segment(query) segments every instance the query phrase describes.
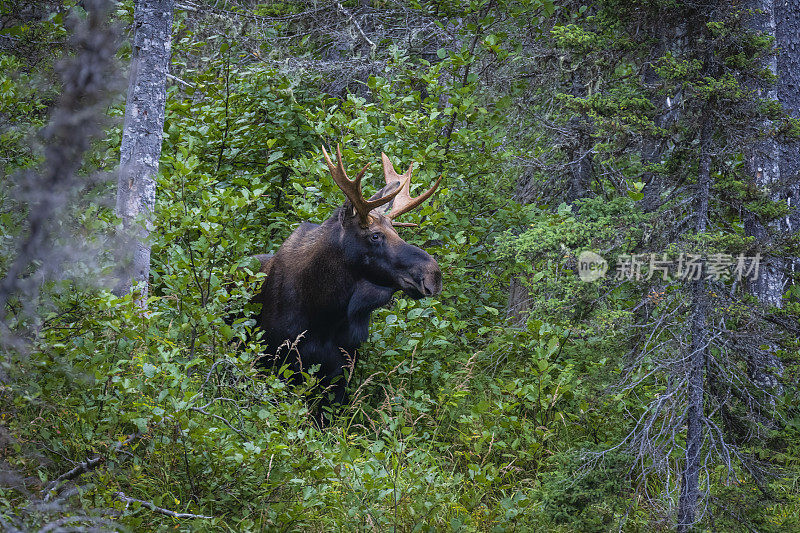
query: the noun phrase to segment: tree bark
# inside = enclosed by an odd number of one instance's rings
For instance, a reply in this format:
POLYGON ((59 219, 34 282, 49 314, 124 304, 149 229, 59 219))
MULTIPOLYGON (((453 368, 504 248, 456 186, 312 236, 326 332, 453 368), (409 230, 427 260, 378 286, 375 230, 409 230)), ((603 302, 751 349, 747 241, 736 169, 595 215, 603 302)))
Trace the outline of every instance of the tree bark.
MULTIPOLYGON (((594 127, 591 119, 585 112, 570 118, 567 124, 568 132, 564 150, 569 162, 566 166, 566 182, 564 200, 571 205, 581 199, 592 195, 591 182, 593 174, 593 155, 594 141, 592 133, 594 127)), ((532 299, 526 283, 524 274, 516 274, 510 281, 507 311, 512 323, 516 327, 524 327, 530 314, 532 299)), ((568 93, 579 98, 585 98, 588 93, 585 80, 580 70, 576 69, 571 75, 568 93)), ((526 186, 520 182, 515 198, 523 204, 530 202, 525 193, 526 186)))
MULTIPOLYGON (((567 155, 570 159, 568 185, 565 197, 566 202, 570 204, 589 195, 593 163, 592 149, 594 144, 591 135, 593 127, 590 119, 586 114, 582 113, 571 118, 568 123, 568 128, 574 136, 574 142, 567 149, 567 155)), ((572 76, 572 85, 569 94, 579 98, 585 98, 588 92, 580 71, 576 70, 572 76)))
MULTIPOLYGON (((780 196, 779 190, 781 181, 780 154, 779 146, 775 138, 769 137, 754 146, 749 158, 750 172, 757 188, 765 191, 772 200, 779 200, 780 196)), ((758 277, 750 282, 749 287, 752 294, 761 302, 767 305, 781 307, 786 277, 783 272, 784 268, 783 262, 780 257, 766 256, 758 277)), ((757 32, 777 36, 774 0, 754 0, 752 4, 755 11, 753 29, 757 32)), ((768 247, 774 240, 768 228, 764 226, 758 218, 751 214, 745 214, 745 228, 748 235, 755 237, 757 241, 768 247)), ((758 97, 775 100, 779 99, 777 85, 765 90, 758 90, 758 97)), ((777 56, 771 56, 765 65, 772 73, 777 75, 777 56)), ((767 132, 771 127, 770 121, 765 120, 762 126, 767 132)))
MULTIPOLYGON (((12 297, 22 305, 21 314, 38 312, 39 295, 47 279, 63 279, 65 262, 77 252, 73 247, 67 250, 59 242, 66 233, 61 233, 65 224, 65 213, 74 207, 74 200, 84 189, 86 182, 80 172, 86 152, 90 150, 93 140, 101 135, 110 98, 118 88, 116 81, 118 77, 115 55, 118 45, 118 32, 109 25, 109 2, 102 0, 84 0, 85 17, 77 23, 65 47, 66 53, 56 68, 61 81, 61 93, 50 110, 50 122, 40 135, 44 144, 42 165, 39 171, 32 169, 0 178, 14 185, 7 199, 24 213, 15 247, 0 275, 0 360, 6 348, 20 341, 28 342, 30 338, 18 336, 8 328, 5 319, 11 308, 8 304, 12 297)), ((37 7, 24 8, 34 15, 37 7)), ((18 325, 26 323, 17 318, 18 325)), ((4 373, 0 368, 0 382, 4 373)))
POLYGON ((530 304, 531 298, 529 291, 524 281, 526 275, 522 274, 518 274, 513 276, 510 282, 508 304, 508 314, 511 319, 512 325, 516 327, 522 327, 526 324, 531 308, 530 304))
MULTIPOLYGON (((777 97, 786 112, 794 118, 800 118, 800 3, 792 0, 773 0, 775 4, 776 42, 779 49, 777 60, 777 97)), ((789 234, 796 232, 800 226, 800 168, 800 142, 782 143, 779 149, 780 159, 780 173, 784 187, 784 195, 791 209, 789 215, 778 225, 782 233, 789 234)), ((798 269, 798 258, 793 258, 788 261, 784 273, 788 270, 793 273, 798 269)))
MULTIPOLYGON (((798 21, 799 8, 780 1, 770 0, 754 0, 752 5, 755 10, 753 30, 775 36, 779 51, 778 55, 770 56, 765 66, 779 79, 775 85, 758 93, 758 97, 780 101, 791 114, 793 104, 795 117, 798 103, 798 78, 800 74, 791 69, 800 67, 798 59, 799 50, 795 41, 793 55, 792 40, 798 41, 798 35, 787 31, 788 26, 800 32, 798 21), (794 22, 791 14, 794 9, 794 22)), ((796 178, 798 163, 797 145, 790 147, 783 146, 772 136, 754 145, 750 158, 750 172, 757 188, 763 190, 772 200, 777 201, 784 197, 792 205, 797 196, 796 178)), ((749 290, 762 304, 782 308, 783 296, 789 282, 786 271, 794 266, 794 261, 771 255, 765 255, 757 277, 749 282, 749 290)), ((750 379, 757 386, 763 389, 773 389, 780 392, 781 387, 777 377, 783 375, 783 364, 775 354, 777 346, 770 344, 769 348, 751 355, 748 367, 750 379)), ((766 227, 756 216, 746 213, 744 218, 745 230, 748 235, 755 237, 758 242, 769 247, 782 232, 792 232, 791 214, 783 220, 766 227)), ((766 132, 772 128, 770 121, 765 121, 763 127, 766 132)))
MULTIPOLYGON (((689 531, 696 520, 697 504, 700 496, 699 477, 701 462, 701 451, 704 437, 703 426, 705 390, 705 377, 704 373, 708 343, 708 334, 706 324, 709 307, 705 281, 701 275, 700 279, 693 281, 691 290, 692 296, 691 335, 690 352, 688 356, 687 381, 688 388, 687 392, 688 404, 686 418, 686 451, 684 467, 681 477, 681 491, 679 503, 677 528, 679 533, 689 531)), ((700 144, 700 156, 696 199, 697 203, 696 211, 697 217, 695 228, 698 234, 706 231, 708 221, 709 201, 711 186, 710 168, 711 164, 711 137, 713 133, 713 121, 707 115, 702 121, 700 144)))
POLYGON ((172 0, 136 0, 134 18, 135 32, 121 148, 116 209, 123 225, 122 266, 116 293, 125 294, 135 289, 139 291, 137 301, 143 309, 146 305, 150 264, 150 245, 148 241, 155 204, 156 183, 163 133, 166 97, 166 82, 171 56, 172 0))
MULTIPOLYGON (((654 31, 654 39, 657 43, 652 58, 653 64, 669 50, 681 55, 688 46, 687 31, 687 25, 685 21, 681 21, 676 24, 671 20, 665 19, 656 23, 656 27, 654 31)), ((682 92, 678 90, 677 94, 670 95, 662 101, 663 95, 659 93, 653 101, 654 108, 664 110, 654 118, 655 127, 667 129, 679 121, 682 96, 682 92)), ((642 210, 646 212, 652 212, 658 209, 663 203, 662 194, 663 190, 662 175, 658 172, 646 171, 643 175, 643 180, 645 184, 643 189, 642 210)), ((668 144, 666 140, 656 135, 651 135, 642 140, 642 161, 647 164, 657 164, 665 158, 668 144)), ((643 75, 643 85, 655 88, 660 81, 652 63, 646 66, 643 75)))
MULTIPOLYGON (((756 187, 765 190, 772 200, 787 200, 791 210, 788 216, 767 228, 751 215, 745 222, 746 231, 760 242, 768 244, 774 241, 772 233, 785 236, 797 230, 800 225, 800 212, 797 208, 800 197, 798 174, 800 170, 800 146, 797 142, 781 143, 773 139, 767 139, 755 147, 751 160, 751 170, 756 187)), ((771 58, 766 66, 777 76, 777 84, 760 97, 777 100, 792 117, 800 117, 800 4, 783 0, 754 0, 753 4, 759 13, 755 16, 754 29, 775 36, 778 55, 771 58)), ((790 281, 788 273, 797 270, 797 260, 778 257, 766 257, 757 279, 752 282, 750 290, 762 303, 782 308, 782 297, 790 281)))

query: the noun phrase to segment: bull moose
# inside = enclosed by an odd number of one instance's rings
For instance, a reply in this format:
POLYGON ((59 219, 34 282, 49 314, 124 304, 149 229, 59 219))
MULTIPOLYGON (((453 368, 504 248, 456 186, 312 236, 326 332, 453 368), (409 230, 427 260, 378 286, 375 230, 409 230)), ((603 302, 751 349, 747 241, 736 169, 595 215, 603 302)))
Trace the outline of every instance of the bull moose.
MULTIPOLYGON (((334 403, 344 404, 346 396, 344 370, 355 361, 355 351, 367 338, 371 312, 388 303, 397 290, 417 299, 441 293, 442 273, 436 260, 423 250, 404 241, 393 226, 415 226, 394 220, 417 207, 432 195, 441 181, 441 175, 429 190, 416 197, 409 196, 413 162, 404 174, 398 174, 387 156, 381 153, 386 186, 369 199, 363 198, 361 182, 369 164, 352 180, 346 175, 340 148, 337 144, 337 165, 333 164, 326 150, 322 148, 325 161, 335 182, 346 196, 346 202, 321 224, 303 222, 283 243, 274 255, 255 256, 261 261, 261 269, 266 275, 261 291, 253 300, 262 306, 256 325, 263 331, 266 354, 275 354, 275 365, 288 364, 296 374, 319 364, 317 375, 321 386, 330 391, 334 403)), ((320 405, 331 405, 326 393, 320 405)), ((319 412, 318 421, 324 420, 319 412)))

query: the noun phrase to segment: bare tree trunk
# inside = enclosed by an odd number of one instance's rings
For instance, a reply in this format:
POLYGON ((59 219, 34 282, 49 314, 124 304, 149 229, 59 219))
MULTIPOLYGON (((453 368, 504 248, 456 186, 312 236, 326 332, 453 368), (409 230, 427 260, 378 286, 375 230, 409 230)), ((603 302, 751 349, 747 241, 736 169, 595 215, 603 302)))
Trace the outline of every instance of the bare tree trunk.
POLYGON ((511 318, 512 324, 516 327, 522 327, 526 324, 530 311, 530 307, 531 297, 528 288, 525 284, 525 274, 519 274, 512 277, 510 282, 508 304, 508 314, 511 318))
MULTIPOLYGON (((673 20, 662 20, 657 23, 654 36, 658 44, 653 53, 653 59, 657 58, 669 50, 679 54, 685 50, 689 43, 687 37, 687 24, 684 20, 674 25, 673 20)), ((646 171, 643 176, 645 185, 643 189, 642 210, 646 212, 653 212, 663 204, 662 194, 663 190, 662 176, 657 172, 646 171)), ((654 105, 657 109, 663 107, 664 111, 654 118, 656 127, 667 129, 678 121, 683 95, 680 91, 676 94, 666 97, 665 101, 660 101, 663 95, 658 94, 659 101, 654 101, 654 105)), ((642 161, 647 164, 658 164, 665 156, 665 151, 668 144, 665 139, 654 136, 648 136, 642 142, 642 161)), ((645 86, 655 85, 660 82, 654 67, 651 63, 645 69, 643 75, 643 82, 645 86)))
POLYGON ((135 289, 140 292, 137 301, 143 309, 146 305, 150 264, 150 246, 147 241, 152 227, 152 217, 155 206, 156 178, 161 150, 166 98, 166 82, 171 56, 172 0, 136 0, 134 16, 135 33, 121 149, 117 202, 117 214, 122 220, 125 239, 122 272, 115 293, 125 294, 135 289))
MULTIPOLYGON (((800 67, 797 63, 799 50, 794 51, 790 48, 792 39, 798 40, 798 36, 787 31, 787 25, 798 32, 798 7, 790 7, 774 0, 753 0, 752 5, 755 11, 753 30, 775 36, 780 50, 778 56, 771 56, 765 66, 779 78, 777 84, 764 91, 759 91, 758 97, 774 100, 786 100, 787 109, 791 110, 792 92, 796 111, 798 95, 798 74, 790 69, 800 67), (780 30, 776 16, 779 12, 784 19, 789 18, 794 8, 794 24, 789 20, 781 20, 780 30), (789 61, 794 53, 794 62, 789 61)), ((750 172, 757 188, 764 190, 772 200, 779 200, 787 196, 790 206, 798 188, 792 184, 798 169, 797 145, 789 149, 770 137, 754 146, 750 156, 750 172)), ((781 257, 765 255, 757 277, 749 282, 749 290, 763 304, 780 308, 783 304, 783 296, 789 280, 785 272, 795 264, 781 257)), ((775 354, 778 345, 771 345, 765 349, 752 355, 748 367, 750 378, 754 384, 761 388, 781 389, 777 376, 783 375, 783 364, 775 354)), ((746 213, 744 219, 746 233, 756 238, 757 242, 767 246, 774 242, 774 234, 792 231, 791 216, 766 228, 754 214, 746 213)), ((771 128, 770 122, 766 120, 763 126, 766 131, 771 128)))
MULTIPOLYGON (((704 373, 708 343, 708 334, 706 326, 708 311, 708 300, 705 281, 701 275, 699 280, 692 281, 692 303, 690 352, 688 356, 688 404, 686 418, 686 452, 684 468, 682 474, 681 491, 678 512, 678 532, 687 532, 696 521, 697 505, 700 494, 699 477, 703 439, 703 428, 705 388, 705 377, 704 373)), ((699 169, 697 191, 697 213, 696 231, 700 233, 705 232, 707 227, 711 181, 710 173, 711 159, 710 147, 713 130, 713 121, 706 115, 701 132, 699 169)))
MULTIPOLYGON (((658 208, 661 204, 662 184, 661 176, 656 172, 648 171, 643 172, 644 189, 643 187, 642 211, 651 212, 658 208)), ((642 151, 642 161, 646 164, 654 164, 660 161, 663 149, 663 143, 654 136, 643 138, 641 153, 642 151)), ((658 77, 655 73, 655 69, 649 64, 645 69, 643 80, 644 86, 649 86, 657 83, 658 77)), ((657 126, 664 121, 663 115, 655 118, 657 126)), ((658 106, 661 102, 653 102, 658 106)), ((667 106, 667 114, 671 106, 667 106)))
MULTIPOLYGON (((754 146, 750 156, 750 171, 757 188, 764 190, 774 200, 778 200, 781 177, 779 146, 775 139, 770 137, 754 146)), ((780 257, 765 257, 758 278, 750 282, 750 291, 761 302, 767 305, 781 307, 786 278, 783 272, 783 262, 780 257)), ((752 5, 755 11, 753 29, 758 32, 776 36, 776 25, 774 0, 753 0, 752 5)), ((769 230, 753 214, 745 214, 745 227, 748 235, 754 236, 758 242, 768 246, 773 240, 769 230)), ((759 91, 758 97, 777 100, 778 96, 777 86, 774 86, 765 91, 759 91)), ((773 56, 768 59, 766 66, 773 74, 777 74, 777 57, 773 56)), ((771 126, 768 120, 762 125, 766 130, 771 126)))
MULTIPOLYGON (((777 62, 777 72, 778 76, 777 97, 784 109, 794 118, 800 118, 800 4, 796 1, 775 0, 776 41, 779 51, 777 62)), ((794 142, 780 145, 780 172, 785 196, 792 211, 780 224, 781 231, 786 234, 795 233, 800 227, 800 167, 800 143, 794 142)), ((792 257, 784 271, 794 273, 798 267, 798 259, 792 257)))
MULTIPOLYGON (((593 151, 592 126, 591 121, 586 114, 582 113, 571 118, 568 123, 568 127, 574 135, 574 143, 569 147, 567 156, 570 158, 568 188, 564 199, 571 204, 576 200, 586 197, 590 191, 591 178, 593 163, 593 151)), ((584 99, 587 95, 587 90, 580 71, 576 70, 572 77, 572 87, 569 94, 584 99)))
MULTIPOLYGON (((571 117, 566 125, 568 131, 565 152, 568 159, 566 180, 565 201, 571 204, 580 199, 585 198, 591 195, 591 181, 593 173, 593 155, 594 141, 592 133, 594 127, 591 118, 585 113, 571 117)), ((520 328, 525 325, 530 314, 532 299, 526 281, 526 274, 516 274, 510 281, 507 311, 513 325, 520 328)), ((579 98, 585 98, 588 92, 584 79, 579 70, 575 70, 572 74, 568 93, 579 98)), ((522 203, 529 203, 529 199, 525 197, 525 186, 521 181, 516 194, 516 199, 522 203)))
MULTIPOLYGON (((777 84, 764 94, 758 96, 779 101, 787 112, 794 117, 800 116, 800 3, 781 0, 753 0, 753 6, 759 12, 755 17, 755 30, 775 36, 778 50, 777 57, 772 57, 766 66, 777 76, 777 84)), ((756 146, 751 159, 751 172, 757 187, 765 190, 773 200, 786 199, 792 209, 789 215, 777 223, 769 230, 751 215, 745 222, 747 233, 768 244, 774 240, 769 231, 785 234, 794 233, 800 224, 800 212, 796 208, 800 199, 800 188, 797 183, 800 170, 800 147, 798 143, 782 144, 772 139, 768 139, 756 146)), ((778 257, 766 257, 757 279, 751 283, 751 292, 764 304, 782 307, 782 297, 790 281, 787 273, 796 271, 797 261, 778 257)))
POLYGON ((691 326, 692 340, 690 346, 688 377, 688 402, 685 464, 681 477, 681 491, 678 512, 678 532, 689 531, 696 520, 697 506, 700 494, 699 481, 703 435, 704 400, 705 396, 704 383, 705 379, 704 372, 707 344, 706 318, 708 311, 708 304, 706 294, 705 280, 701 279, 692 282, 692 308, 691 326))
MULTIPOLYGON (((115 55, 118 45, 118 32, 109 26, 109 2, 102 0, 86 0, 83 5, 87 16, 75 26, 67 48, 72 54, 66 53, 56 70, 61 80, 61 94, 53 107, 49 124, 42 132, 44 158, 40 171, 30 170, 1 178, 17 185, 9 199, 24 207, 25 217, 12 259, 5 267, 5 277, 0 277, 0 347, 5 348, 24 340, 8 328, 5 319, 10 309, 7 305, 12 298, 19 301, 25 313, 33 313, 40 302, 38 298, 46 280, 64 277, 63 265, 75 251, 71 246, 69 252, 58 243, 64 215, 87 184, 80 172, 85 153, 90 150, 92 141, 101 134, 110 95, 119 88, 116 82, 118 76, 115 55)), ((0 361, 5 354, 0 348, 0 361)), ((0 382, 4 372, 0 368, 0 382)))

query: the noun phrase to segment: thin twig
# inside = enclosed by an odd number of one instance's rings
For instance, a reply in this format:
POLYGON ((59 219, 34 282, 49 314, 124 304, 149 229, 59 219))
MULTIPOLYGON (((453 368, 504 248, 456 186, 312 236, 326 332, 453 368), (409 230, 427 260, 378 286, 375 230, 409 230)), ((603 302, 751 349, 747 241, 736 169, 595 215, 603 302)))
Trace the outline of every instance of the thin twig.
POLYGON ((232 425, 228 420, 223 417, 207 411, 201 408, 195 407, 191 407, 190 410, 206 415, 221 421, 237 433, 241 438, 247 438, 248 436, 246 433, 232 425))
POLYGON ((197 87, 193 84, 175 76, 171 74, 167 73, 166 76, 169 79, 191 88, 197 87))

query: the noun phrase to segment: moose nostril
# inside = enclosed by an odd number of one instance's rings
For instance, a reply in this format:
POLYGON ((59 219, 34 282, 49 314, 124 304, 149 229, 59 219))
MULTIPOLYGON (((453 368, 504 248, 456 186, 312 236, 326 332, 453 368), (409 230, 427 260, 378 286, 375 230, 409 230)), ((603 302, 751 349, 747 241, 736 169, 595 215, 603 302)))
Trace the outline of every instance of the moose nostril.
POLYGON ((422 284, 423 286, 423 292, 425 296, 431 296, 433 293, 432 285, 431 280, 426 278, 427 279, 424 279, 422 284))
POLYGON ((425 296, 431 296, 436 294, 441 291, 441 274, 438 269, 427 274, 429 275, 424 276, 422 285, 423 285, 425 296))

